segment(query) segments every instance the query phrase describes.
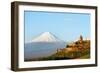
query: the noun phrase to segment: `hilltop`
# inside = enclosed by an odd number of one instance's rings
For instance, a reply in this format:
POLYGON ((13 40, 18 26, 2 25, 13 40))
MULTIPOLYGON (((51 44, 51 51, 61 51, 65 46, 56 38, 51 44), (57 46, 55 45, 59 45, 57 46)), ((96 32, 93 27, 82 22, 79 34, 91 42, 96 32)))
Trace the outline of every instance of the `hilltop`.
POLYGON ((79 41, 75 42, 74 43, 70 45, 69 44, 66 46, 67 47, 59 50, 58 49, 56 53, 51 56, 53 56, 58 58, 62 58, 66 59, 64 58, 73 59, 85 59, 90 58, 90 40, 83 40, 82 44, 79 43, 79 41))

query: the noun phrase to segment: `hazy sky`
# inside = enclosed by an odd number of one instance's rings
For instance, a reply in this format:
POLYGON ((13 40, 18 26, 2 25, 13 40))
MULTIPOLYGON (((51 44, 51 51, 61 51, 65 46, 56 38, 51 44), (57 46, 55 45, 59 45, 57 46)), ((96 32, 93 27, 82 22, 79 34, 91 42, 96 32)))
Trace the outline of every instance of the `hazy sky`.
POLYGON ((59 38, 65 41, 72 41, 76 39, 81 35, 86 38, 86 37, 90 38, 90 14, 86 14, 74 13, 66 13, 62 12, 64 13, 58 12, 42 12, 26 11, 24 12, 25 18, 24 16, 25 20, 25 42, 32 40, 34 37, 44 32, 50 32, 52 33, 59 38))

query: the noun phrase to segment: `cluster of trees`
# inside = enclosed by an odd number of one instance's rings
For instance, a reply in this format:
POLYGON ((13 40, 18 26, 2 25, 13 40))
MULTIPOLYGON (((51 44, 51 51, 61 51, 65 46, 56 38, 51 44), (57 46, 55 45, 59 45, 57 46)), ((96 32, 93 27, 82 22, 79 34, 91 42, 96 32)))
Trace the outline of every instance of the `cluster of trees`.
POLYGON ((81 45, 78 41, 73 43, 75 44, 73 46, 69 45, 65 46, 67 47, 58 52, 53 55, 53 56, 61 58, 66 58, 71 59, 82 58, 80 59, 84 58, 82 59, 90 58, 90 40, 84 40, 82 44, 81 45), (67 49, 72 49, 70 51, 67 49))

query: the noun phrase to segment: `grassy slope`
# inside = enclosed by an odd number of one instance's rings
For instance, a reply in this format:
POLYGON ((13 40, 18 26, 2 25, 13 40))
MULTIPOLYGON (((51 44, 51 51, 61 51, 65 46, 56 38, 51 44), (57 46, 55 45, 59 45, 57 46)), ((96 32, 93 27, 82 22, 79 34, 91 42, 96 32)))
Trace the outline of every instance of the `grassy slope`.
POLYGON ((85 54, 87 55, 84 55, 78 58, 82 59, 85 59, 90 58, 90 54, 85 54))

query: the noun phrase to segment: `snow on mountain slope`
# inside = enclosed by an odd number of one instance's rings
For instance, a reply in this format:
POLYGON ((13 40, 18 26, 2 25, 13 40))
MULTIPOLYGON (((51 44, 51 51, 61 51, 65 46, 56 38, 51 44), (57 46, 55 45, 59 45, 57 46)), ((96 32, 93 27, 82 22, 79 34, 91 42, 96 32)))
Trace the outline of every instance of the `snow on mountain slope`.
POLYGON ((49 32, 44 32, 44 33, 38 36, 31 41, 34 42, 60 42, 63 41, 59 39, 55 36, 49 32))

